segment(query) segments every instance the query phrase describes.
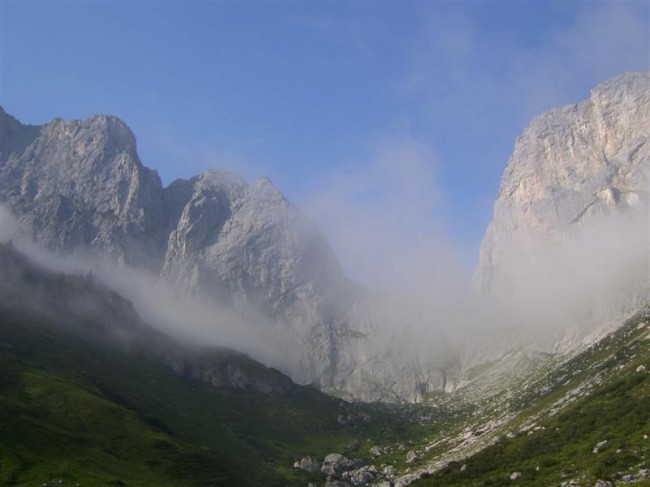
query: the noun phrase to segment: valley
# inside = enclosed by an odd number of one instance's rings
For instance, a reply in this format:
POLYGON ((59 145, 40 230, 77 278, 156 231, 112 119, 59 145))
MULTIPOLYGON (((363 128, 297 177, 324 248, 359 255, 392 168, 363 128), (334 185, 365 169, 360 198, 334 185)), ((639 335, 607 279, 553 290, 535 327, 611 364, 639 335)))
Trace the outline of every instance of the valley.
MULTIPOLYGON (((464 266, 448 264, 453 252, 441 251, 433 263, 418 261, 419 252, 381 263, 398 271, 410 259, 427 271, 411 282, 388 292, 350 280, 325 234, 265 176, 249 182, 234 172, 213 169, 163 185, 158 173, 141 162, 134 133, 119 117, 102 115, 30 126, 0 110, 0 486, 56 487, 293 486, 311 487, 500 486, 612 487, 622 485, 650 486, 650 274, 650 72, 627 72, 597 85, 586 100, 537 115, 514 143, 473 274, 460 286, 464 266)), ((373 239, 389 239, 390 228, 380 227, 373 239)))
MULTIPOLYGON (((645 368, 650 361, 650 308, 640 311, 609 335, 571 355, 546 356, 532 372, 516 378, 501 377, 502 388, 489 395, 475 395, 472 382, 451 394, 440 393, 419 404, 388 405, 342 401, 309 387, 297 386, 277 372, 231 350, 185 350, 143 324, 124 300, 86 277, 63 276, 40 269, 7 245, 2 247, 3 295, 17 297, 3 302, 1 326, 0 485, 293 485, 322 484, 327 476, 319 472, 323 459, 333 452, 345 456, 342 465, 332 470, 330 485, 338 478, 352 485, 486 485, 510 485, 515 474, 517 485, 593 485, 597 480, 647 484, 648 432, 650 428, 650 378, 645 368), (74 302, 80 294, 109 308, 93 319, 67 305, 54 312, 54 304, 35 312, 19 296, 39 296, 39 303, 74 302), (219 368, 222 363, 244 370, 250 379, 215 382, 191 367, 219 368), (133 335, 131 339, 118 341, 124 329, 133 335), (146 335, 147 348, 137 341, 140 334, 146 335), (302 461, 307 470, 293 466, 302 461)), ((480 385, 480 376, 496 366, 472 374, 480 385)), ((243 377, 242 371, 222 377, 243 377)))

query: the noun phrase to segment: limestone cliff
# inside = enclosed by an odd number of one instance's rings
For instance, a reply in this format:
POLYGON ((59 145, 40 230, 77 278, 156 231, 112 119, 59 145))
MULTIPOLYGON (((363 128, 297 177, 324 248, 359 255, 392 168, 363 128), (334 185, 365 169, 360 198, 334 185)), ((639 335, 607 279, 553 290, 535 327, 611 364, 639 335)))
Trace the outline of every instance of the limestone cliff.
MULTIPOLYGON (((530 280, 540 270, 534 261, 539 258, 540 249, 550 254, 568 247, 584 227, 596 224, 599 219, 621 215, 635 220, 642 230, 630 238, 643 238, 647 250, 650 167, 650 73, 625 73, 594 88, 589 99, 563 108, 551 110, 535 118, 516 142, 513 154, 504 173, 494 209, 494 216, 481 246, 479 263, 475 277, 476 284, 484 293, 494 296, 512 296, 525 280, 530 280)), ((647 292, 647 264, 638 261, 640 293, 647 292)), ((592 242, 586 242, 584 250, 588 252, 592 242)))

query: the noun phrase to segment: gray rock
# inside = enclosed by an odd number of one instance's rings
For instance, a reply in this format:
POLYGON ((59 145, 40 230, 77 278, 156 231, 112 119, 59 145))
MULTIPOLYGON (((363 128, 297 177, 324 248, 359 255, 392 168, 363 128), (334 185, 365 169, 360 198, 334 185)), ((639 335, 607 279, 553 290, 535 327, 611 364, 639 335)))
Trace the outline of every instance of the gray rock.
POLYGON ((7 145, 14 150, 2 152, 3 158, 0 162, 0 200, 14 211, 31 235, 45 247, 58 252, 82 251, 109 256, 121 263, 154 270, 162 264, 165 248, 165 217, 163 209, 163 191, 157 173, 144 167, 138 158, 134 136, 125 124, 115 117, 95 116, 83 122, 57 120, 38 128, 38 135, 25 147, 20 141, 34 135, 35 128, 14 124, 11 133, 7 133, 7 115, 1 111, 2 145, 7 145))
POLYGON ((613 487, 613 483, 609 481, 603 480, 597 480, 595 484, 594 483, 594 487, 613 487))
POLYGON ((419 458, 416 452, 414 451, 409 451, 406 456, 406 463, 412 463, 419 458))
POLYGON ((157 173, 143 166, 137 154, 135 137, 123 121, 111 116, 94 116, 84 121, 56 120, 43 126, 25 126, 0 109, 0 202, 16 214, 27 234, 48 249, 61 254, 82 253, 107 257, 124 266, 131 266, 158 274, 184 294, 206 296, 213 300, 263 315, 278 323, 278 340, 285 343, 287 349, 297 351, 287 371, 300 383, 316 383, 325 389, 332 386, 337 375, 341 350, 360 338, 351 327, 345 316, 362 293, 359 288, 345 277, 324 236, 302 213, 283 197, 268 179, 260 179, 249 185, 237 175, 213 170, 186 181, 178 180, 163 188, 157 173))
MULTIPOLYGON (((424 364, 413 364, 411 342, 400 345, 410 353, 387 353, 385 343, 393 340, 388 335, 377 339, 375 318, 366 316, 373 305, 363 303, 368 294, 346 278, 324 235, 264 177, 249 185, 238 175, 216 170, 163 187, 157 173, 142 164, 137 154, 135 137, 125 123, 115 117, 102 115, 68 122, 59 119, 42 126, 25 126, 0 109, 0 203, 16 214, 27 235, 48 249, 61 254, 81 253, 110 258, 121 266, 130 266, 156 274, 187 296, 201 296, 233 307, 245 315, 268 321, 280 348, 288 351, 280 365, 298 383, 313 383, 323 389, 336 389, 366 400, 411 401, 420 395, 424 364)), ((432 372, 430 382, 439 381, 432 372)))
POLYGON ((598 451, 608 443, 607 439, 602 441, 598 442, 593 450, 593 453, 598 453, 598 451))
MULTIPOLYGON (((459 357, 477 354, 453 351, 445 344, 433 352, 430 341, 380 327, 384 312, 381 303, 347 279, 322 233, 265 178, 248 185, 241 177, 227 172, 213 171, 163 187, 156 172, 144 167, 137 154, 135 137, 123 121, 111 116, 95 116, 83 121, 55 121, 42 126, 23 125, 0 108, 0 202, 14 212, 30 236, 50 250, 63 254, 80 252, 109 258, 124 266, 132 266, 156 274, 186 295, 201 296, 233 307, 247 316, 263 317, 272 327, 280 348, 288 352, 281 369, 299 383, 312 383, 325 390, 339 390, 359 399, 393 402, 418 401, 428 392, 448 389, 450 372, 459 368, 459 357)), ((648 203, 648 74, 628 74, 597 87, 587 102, 547 113, 534 120, 519 141, 505 174, 495 208, 495 216, 482 246, 477 281, 484 290, 497 293, 513 281, 510 243, 514 242, 524 259, 533 244, 541 239, 562 241, 577 226, 601 213, 646 211, 648 203)), ((226 371, 229 382, 245 384, 251 382, 237 371, 226 371)), ((217 382, 225 376, 219 372, 204 379, 217 382)))
POLYGON ((374 446, 370 448, 370 453, 374 458, 381 456, 383 453, 384 455, 384 449, 378 446, 374 446))
POLYGON ((352 461, 346 457, 338 453, 331 453, 325 457, 321 468, 321 472, 326 475, 337 476, 341 475, 343 472, 353 469, 354 465, 352 461))
MULTIPOLYGON (((199 296, 234 307, 237 312, 269 323, 278 347, 288 352, 277 365, 297 382, 345 392, 360 399, 393 402, 414 401, 445 383, 438 364, 422 358, 437 355, 424 347, 416 352, 417 338, 396 336, 389 330, 379 330, 376 301, 369 301, 369 294, 347 279, 322 233, 264 177, 249 185, 238 175, 216 170, 163 187, 157 173, 142 164, 137 153, 135 137, 125 123, 115 117, 102 115, 68 122, 58 119, 41 127, 24 125, 0 109, 0 203, 15 213, 28 236, 50 250, 62 254, 80 253, 108 258, 121 265, 146 270, 173 285, 182 295, 199 296)), ((362 414, 360 421, 371 420, 362 414)))
POLYGON ((299 468, 306 471, 311 473, 316 472, 320 470, 320 463, 308 455, 307 457, 302 458, 299 462, 294 463, 294 467, 299 468))
POLYGON ((510 480, 516 480, 520 478, 521 478, 522 474, 521 472, 513 472, 510 476, 510 480))
POLYGON ((350 472, 350 479, 353 485, 358 486, 365 486, 370 482, 374 480, 374 475, 365 469, 361 469, 350 472))
MULTIPOLYGON (((594 224, 604 215, 622 215, 641 222, 648 222, 650 171, 650 72, 625 74, 607 81, 592 90, 590 99, 565 107, 548 111, 535 118, 516 142, 513 154, 504 173, 494 209, 494 216, 482 243, 475 278, 475 285, 486 294, 499 298, 517 298, 530 291, 523 285, 546 269, 540 269, 539 255, 555 255, 572 242, 579 228, 594 224)), ((614 313, 616 318, 627 310, 632 311, 649 296, 647 266, 647 260, 636 266, 638 272, 620 277, 621 295, 613 294, 606 301, 590 304, 601 313, 614 313)), ((558 346, 572 346, 579 337, 567 337, 558 346)), ((594 321, 608 315, 595 315, 594 321)))
POLYGON ((350 483, 342 481, 336 480, 327 480, 325 483, 325 487, 350 487, 350 483))
POLYGON ((386 475, 395 475, 399 472, 395 468, 391 466, 387 466, 386 468, 385 466, 383 473, 386 475))

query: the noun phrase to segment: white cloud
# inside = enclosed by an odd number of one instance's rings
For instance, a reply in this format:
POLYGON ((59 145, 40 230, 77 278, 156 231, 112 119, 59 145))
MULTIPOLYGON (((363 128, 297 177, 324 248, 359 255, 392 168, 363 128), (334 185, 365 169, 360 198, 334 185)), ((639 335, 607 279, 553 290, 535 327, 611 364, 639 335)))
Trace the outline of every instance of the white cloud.
POLYGON ((435 177, 437 165, 436 157, 431 147, 409 135, 387 137, 377 141, 367 159, 361 162, 354 161, 347 167, 331 174, 305 204, 308 213, 320 224, 342 262, 345 270, 354 278, 373 288, 388 291, 418 290, 425 281, 428 288, 447 273, 458 274, 449 264, 457 258, 445 234, 445 202, 435 177))
MULTIPOLYGON (((601 2, 556 5, 557 20, 544 26, 539 35, 526 36, 516 29, 500 33, 486 32, 478 8, 444 9, 435 6, 426 10, 425 28, 413 44, 408 54, 410 68, 396 87, 397 92, 427 108, 427 116, 442 123, 444 118, 451 118, 457 127, 475 132, 488 129, 490 125, 517 122, 515 126, 521 126, 543 110, 576 102, 588 96, 588 91, 597 84, 623 72, 648 70, 650 62, 650 7, 644 2, 601 2)), ((493 9, 509 9, 508 5, 494 5, 493 9)))

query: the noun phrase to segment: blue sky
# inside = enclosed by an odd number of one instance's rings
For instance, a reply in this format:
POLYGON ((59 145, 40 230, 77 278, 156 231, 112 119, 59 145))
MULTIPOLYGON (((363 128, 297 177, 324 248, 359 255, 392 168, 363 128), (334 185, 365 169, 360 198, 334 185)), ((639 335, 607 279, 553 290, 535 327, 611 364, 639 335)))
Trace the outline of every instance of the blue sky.
POLYGON ((249 180, 265 175, 321 225, 350 272, 361 276, 379 262, 427 243, 455 247, 461 259, 472 265, 492 211, 492 203, 515 140, 533 116, 546 109, 585 99, 594 85, 626 70, 648 70, 650 13, 647 2, 143 2, 9 2, 1 3, 0 101, 4 108, 25 123, 44 123, 54 118, 82 118, 104 112, 122 117, 136 133, 141 161, 159 172, 164 184, 213 168, 235 169, 249 180), (399 234, 402 242, 391 242, 354 270, 367 243, 394 239, 399 234), (373 235, 352 235, 361 228, 373 235))

